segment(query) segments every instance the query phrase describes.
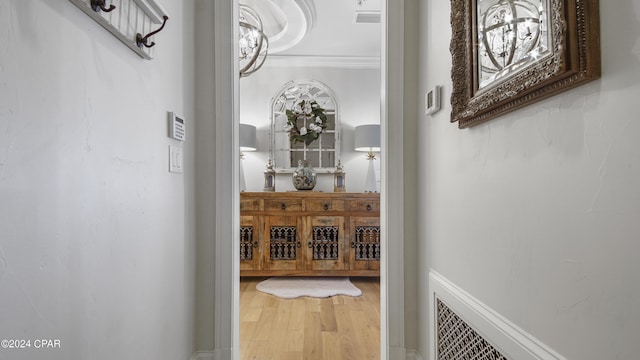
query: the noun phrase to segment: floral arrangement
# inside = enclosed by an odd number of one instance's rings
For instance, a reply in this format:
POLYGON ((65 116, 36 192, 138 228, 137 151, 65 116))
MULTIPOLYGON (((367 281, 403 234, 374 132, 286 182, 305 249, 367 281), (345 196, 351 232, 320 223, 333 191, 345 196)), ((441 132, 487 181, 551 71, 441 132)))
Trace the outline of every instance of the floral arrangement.
POLYGON ((287 121, 283 129, 288 132, 290 141, 297 142, 303 142, 307 145, 316 140, 326 127, 327 117, 324 109, 319 106, 315 100, 303 100, 294 106, 292 110, 286 109, 287 121), (297 126, 300 119, 302 127, 297 126))

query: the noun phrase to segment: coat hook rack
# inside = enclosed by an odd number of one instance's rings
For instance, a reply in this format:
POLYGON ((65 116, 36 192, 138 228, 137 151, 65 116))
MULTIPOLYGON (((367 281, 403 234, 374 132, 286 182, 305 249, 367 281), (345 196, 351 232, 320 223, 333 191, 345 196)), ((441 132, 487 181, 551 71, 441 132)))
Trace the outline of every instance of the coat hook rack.
POLYGON ((96 12, 97 12, 101 10, 105 12, 110 12, 116 9, 116 6, 112 4, 107 8, 106 5, 106 0, 91 0, 91 8, 96 12))
POLYGON ((165 27, 169 15, 158 2, 163 0, 69 0, 81 10, 142 58, 149 60, 153 58, 154 49, 153 36, 165 27), (159 27, 156 31, 151 31, 159 27))
POLYGON ((168 19, 167 15, 163 16, 163 22, 160 28, 152 32, 151 32, 144 36, 142 34, 138 33, 137 32, 136 39, 136 43, 139 48, 145 47, 150 48, 154 46, 155 42, 148 43, 150 37, 160 32, 164 27, 168 19))

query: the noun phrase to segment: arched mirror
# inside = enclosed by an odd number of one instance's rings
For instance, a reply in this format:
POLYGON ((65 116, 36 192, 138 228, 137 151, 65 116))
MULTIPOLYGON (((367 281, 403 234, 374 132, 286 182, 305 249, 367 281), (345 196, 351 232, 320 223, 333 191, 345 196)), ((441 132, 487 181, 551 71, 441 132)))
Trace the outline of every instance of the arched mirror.
POLYGON ((333 170, 340 158, 340 131, 337 101, 331 90, 323 83, 313 80, 297 80, 289 82, 279 89, 272 99, 271 108, 271 155, 276 171, 283 172, 292 171, 297 165, 299 160, 308 160, 316 170, 333 170))

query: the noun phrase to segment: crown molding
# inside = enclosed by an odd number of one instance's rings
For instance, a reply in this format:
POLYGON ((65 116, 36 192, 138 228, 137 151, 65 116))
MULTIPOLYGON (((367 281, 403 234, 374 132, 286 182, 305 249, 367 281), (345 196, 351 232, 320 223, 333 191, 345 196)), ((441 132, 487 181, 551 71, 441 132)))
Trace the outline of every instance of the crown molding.
POLYGON ((276 55, 268 55, 267 59, 264 64, 265 67, 310 67, 333 68, 367 69, 380 69, 380 57, 365 57, 343 56, 320 56, 276 55))

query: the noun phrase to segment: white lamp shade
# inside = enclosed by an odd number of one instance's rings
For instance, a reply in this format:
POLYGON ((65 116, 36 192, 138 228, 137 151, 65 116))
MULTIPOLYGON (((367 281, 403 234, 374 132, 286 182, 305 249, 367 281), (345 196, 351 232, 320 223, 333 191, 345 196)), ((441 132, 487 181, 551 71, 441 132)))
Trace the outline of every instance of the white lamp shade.
POLYGON ((257 150, 256 130, 256 126, 245 124, 240 124, 240 131, 239 135, 240 151, 253 151, 257 150))
POLYGON ((355 127, 355 151, 369 151, 380 152, 380 124, 371 124, 369 125, 361 125, 355 127))

